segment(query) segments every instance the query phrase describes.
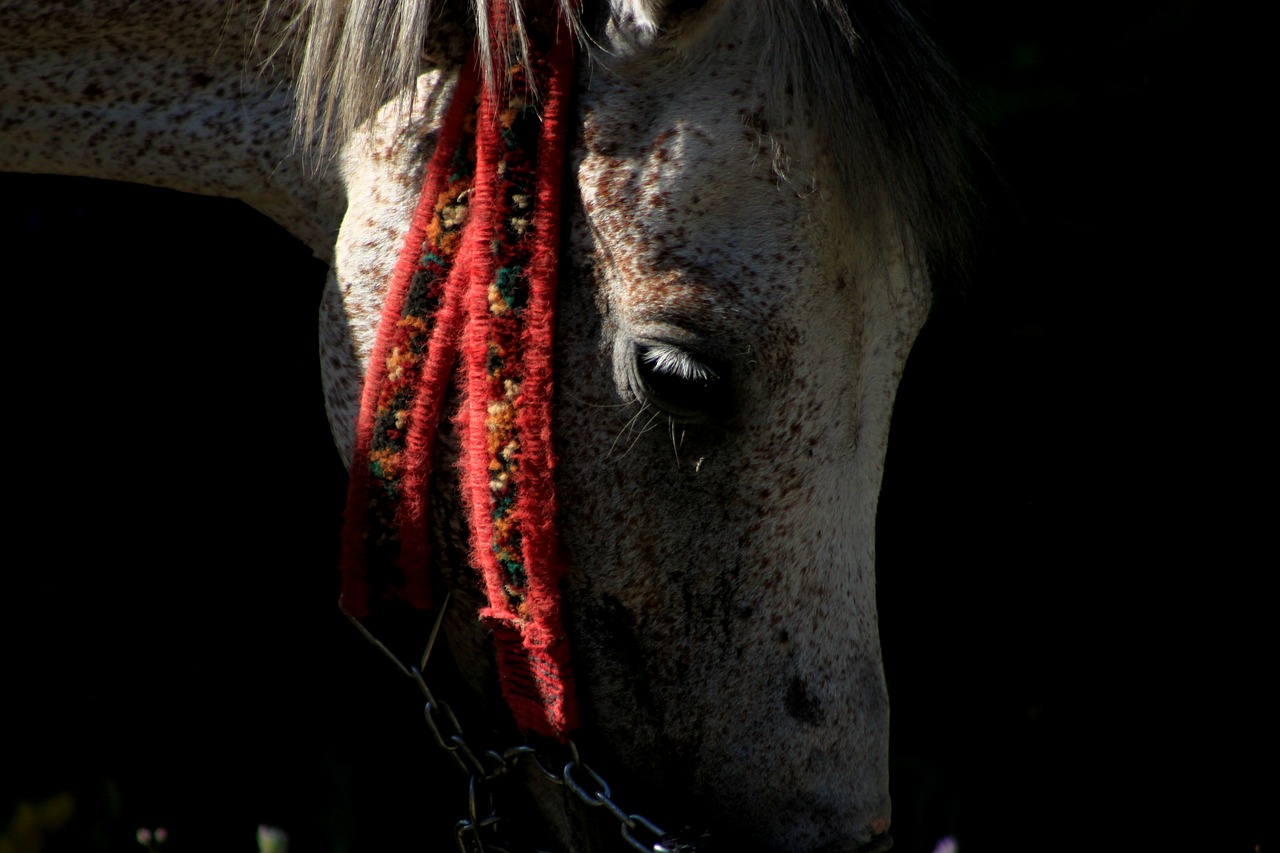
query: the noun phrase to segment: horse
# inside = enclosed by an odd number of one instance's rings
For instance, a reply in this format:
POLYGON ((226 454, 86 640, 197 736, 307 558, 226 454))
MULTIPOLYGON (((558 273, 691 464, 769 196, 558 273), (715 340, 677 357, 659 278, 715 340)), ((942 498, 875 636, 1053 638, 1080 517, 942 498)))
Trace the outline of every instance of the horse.
MULTIPOLYGON (((242 200, 278 223, 331 266, 319 313, 319 360, 332 439, 347 466, 360 456, 357 423, 402 245, 475 42, 486 72, 521 61, 534 16, 557 15, 578 51, 568 107, 554 342, 555 531, 566 559, 556 587, 572 666, 575 718, 563 737, 541 738, 514 723, 499 682, 500 656, 470 552, 455 422, 441 419, 430 480, 433 625, 460 692, 447 707, 421 677, 427 664, 401 666, 427 694, 432 725, 476 781, 503 774, 512 836, 538 846, 571 851, 733 849, 878 853, 892 845, 888 773, 889 708, 875 608, 875 517, 895 392, 913 342, 930 312, 932 275, 962 257, 971 205, 965 163, 971 133, 955 98, 952 75, 936 48, 897 0, 733 3, 723 0, 477 4, 477 11, 405 0, 137 4, 121 0, 58 4, 21 0, 0 7, 0 170, 107 178, 242 200), (511 16, 513 38, 491 45, 493 9, 511 16), (495 731, 508 750, 490 750, 467 739, 474 731, 495 731)), ((482 807, 466 826, 476 850, 493 817, 482 807)))

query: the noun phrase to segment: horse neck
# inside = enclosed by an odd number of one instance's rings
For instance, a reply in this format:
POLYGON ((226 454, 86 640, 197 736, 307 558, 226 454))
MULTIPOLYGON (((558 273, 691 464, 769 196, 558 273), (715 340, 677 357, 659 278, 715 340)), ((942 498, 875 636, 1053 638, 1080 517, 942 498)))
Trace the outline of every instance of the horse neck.
POLYGON ((278 14, 263 21, 264 33, 257 34, 261 7, 210 0, 178 4, 140 4, 122 0, 51 5, 43 0, 20 0, 0 6, 0 170, 75 176, 132 182, 197 194, 240 199, 271 218, 327 261, 344 205, 338 180, 314 175, 294 151, 290 133, 292 93, 285 60, 267 62, 266 46, 274 45, 278 14))

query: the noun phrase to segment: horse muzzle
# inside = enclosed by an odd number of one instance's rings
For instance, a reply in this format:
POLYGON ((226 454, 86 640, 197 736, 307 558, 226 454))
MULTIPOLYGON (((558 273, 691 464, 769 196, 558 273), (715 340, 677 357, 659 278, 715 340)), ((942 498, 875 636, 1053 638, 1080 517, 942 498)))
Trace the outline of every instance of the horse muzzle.
MULTIPOLYGON (((687 838, 679 836, 665 836, 654 849, 656 853, 716 853, 727 853, 733 851, 755 849, 748 843, 742 843, 735 841, 717 843, 711 835, 707 834, 699 838, 687 838)), ((864 842, 854 840, 829 843, 817 849, 814 853, 888 853, 893 845, 893 837, 887 832, 875 836, 864 842)))
POLYGON ((816 853, 886 853, 893 847, 893 837, 887 832, 875 836, 866 842, 838 842, 821 847, 816 853))

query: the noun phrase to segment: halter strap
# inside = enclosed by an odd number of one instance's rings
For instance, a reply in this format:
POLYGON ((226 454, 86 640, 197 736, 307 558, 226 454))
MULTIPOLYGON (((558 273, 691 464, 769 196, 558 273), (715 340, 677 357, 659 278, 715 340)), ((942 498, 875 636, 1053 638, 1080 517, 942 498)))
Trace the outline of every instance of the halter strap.
MULTIPOLYGON (((488 602, 479 615, 492 627, 503 693, 521 730, 562 740, 578 723, 558 589, 565 570, 557 537, 551 421, 553 339, 561 202, 575 43, 554 2, 523 10, 528 41, 527 64, 495 69, 487 86, 473 50, 464 64, 390 288, 363 393, 344 521, 341 561, 343 609, 360 620, 403 601, 418 609, 430 608, 428 485, 435 437, 454 372, 462 401, 453 423, 460 439, 461 492, 469 523, 470 560, 481 576, 488 602)), ((491 5, 490 31, 503 43, 512 36, 513 0, 499 0, 491 5)))

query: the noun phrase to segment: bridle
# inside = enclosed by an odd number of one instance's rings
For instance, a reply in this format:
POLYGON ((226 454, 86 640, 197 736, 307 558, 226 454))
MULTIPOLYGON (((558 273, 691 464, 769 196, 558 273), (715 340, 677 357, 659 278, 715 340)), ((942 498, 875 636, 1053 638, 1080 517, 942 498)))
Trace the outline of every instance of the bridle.
POLYGON ((590 811, 610 814, 629 848, 646 853, 675 853, 694 849, 614 802, 609 784, 583 761, 570 735, 578 723, 568 644, 561 622, 559 584, 565 570, 557 537, 551 430, 552 341, 560 234, 560 196, 569 126, 575 38, 556 0, 520 6, 522 50, 513 50, 517 0, 493 0, 487 21, 492 51, 472 50, 462 69, 390 287, 363 392, 343 530, 341 607, 350 620, 422 692, 426 723, 467 779, 468 813, 454 828, 461 853, 514 851, 505 817, 499 814, 498 789, 505 778, 530 769, 590 811), (455 374, 463 403, 453 425, 460 435, 461 491, 469 522, 471 562, 480 570, 488 602, 479 613, 493 634, 503 695, 521 732, 548 744, 540 749, 526 743, 503 749, 480 748, 465 733, 452 707, 434 695, 423 675, 449 596, 441 604, 425 651, 417 666, 406 665, 370 631, 365 620, 433 607, 427 569, 429 529, 427 499, 433 443, 455 374), (493 53, 493 67, 480 66, 493 53))
POLYGON ((519 6, 520 0, 494 0, 489 13, 490 51, 475 48, 464 61, 390 285, 362 396, 343 527, 342 610, 361 621, 400 609, 430 610, 428 497, 434 442, 443 418, 451 417, 459 442, 459 489, 469 528, 469 559, 479 572, 487 601, 478 614, 493 635, 503 695, 520 730, 563 743, 578 724, 568 643, 561 619, 560 583, 566 569, 559 545, 551 426, 553 345, 561 211, 575 49, 574 36, 556 1, 519 6), (461 397, 456 415, 446 412, 453 384, 461 397))

